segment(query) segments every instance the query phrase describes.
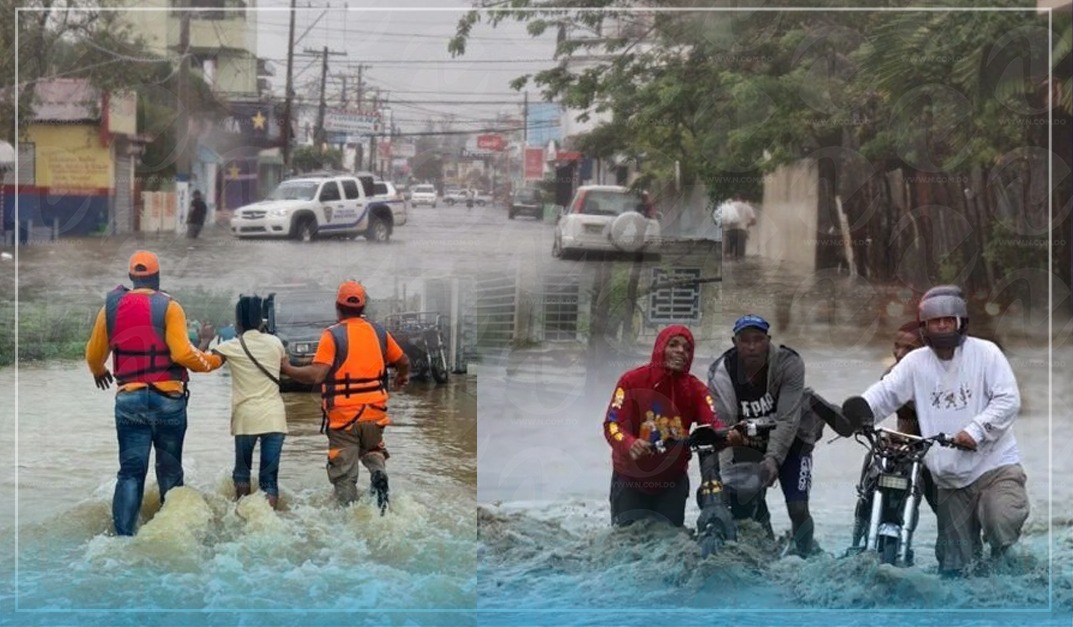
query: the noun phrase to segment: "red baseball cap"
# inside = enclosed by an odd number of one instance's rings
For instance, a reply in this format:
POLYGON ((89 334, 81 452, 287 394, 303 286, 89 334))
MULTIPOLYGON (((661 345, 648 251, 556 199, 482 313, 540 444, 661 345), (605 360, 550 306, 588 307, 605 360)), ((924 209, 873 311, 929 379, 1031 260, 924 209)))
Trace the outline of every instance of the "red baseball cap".
POLYGON ((367 297, 365 289, 360 283, 351 280, 341 284, 338 290, 336 302, 339 305, 350 308, 357 308, 364 307, 366 303, 367 297))
POLYGON ((145 277, 154 275, 159 273, 159 262, 157 256, 149 251, 139 250, 132 255, 129 262, 129 274, 133 277, 145 277))

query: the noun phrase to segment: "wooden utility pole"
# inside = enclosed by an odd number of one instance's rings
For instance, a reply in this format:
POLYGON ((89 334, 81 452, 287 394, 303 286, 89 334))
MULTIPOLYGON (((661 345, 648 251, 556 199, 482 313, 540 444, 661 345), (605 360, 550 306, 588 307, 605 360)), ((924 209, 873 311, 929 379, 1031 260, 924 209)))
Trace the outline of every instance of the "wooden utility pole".
POLYGON ((190 11, 186 8, 187 0, 180 0, 180 28, 179 47, 180 59, 177 80, 179 124, 180 142, 180 150, 177 156, 176 171, 177 178, 181 181, 189 181, 191 168, 190 141, 189 88, 189 61, 188 57, 190 40, 190 11))
POLYGON ((284 164, 284 174, 290 174, 292 118, 293 86, 294 36, 295 30, 296 0, 291 0, 290 5, 289 33, 286 78, 286 88, 282 133, 282 153, 284 164))
POLYGON ((320 55, 322 58, 322 73, 320 85, 320 102, 318 112, 317 122, 314 137, 315 146, 322 147, 326 140, 326 136, 324 125, 327 104, 326 101, 326 83, 328 68, 328 59, 329 55, 340 56, 345 56, 347 52, 330 51, 327 46, 324 46, 322 51, 318 51, 306 49, 305 53, 311 55, 320 55))

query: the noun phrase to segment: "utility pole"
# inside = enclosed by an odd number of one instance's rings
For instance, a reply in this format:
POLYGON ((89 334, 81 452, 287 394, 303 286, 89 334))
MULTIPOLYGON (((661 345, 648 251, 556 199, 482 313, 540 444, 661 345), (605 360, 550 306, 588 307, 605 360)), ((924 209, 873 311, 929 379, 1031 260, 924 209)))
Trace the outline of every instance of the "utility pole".
POLYGON ((523 140, 522 149, 520 157, 520 170, 519 185, 524 184, 526 177, 526 158, 528 147, 528 129, 529 125, 528 110, 528 91, 524 92, 523 109, 523 140))
POLYGON ((192 139, 190 131, 189 93, 189 74, 190 14, 186 0, 179 0, 179 6, 181 10, 179 46, 180 58, 177 80, 179 125, 178 141, 181 142, 176 164, 176 230, 180 233, 186 221, 190 195, 191 165, 190 143, 192 139))
POLYGON ((362 76, 363 70, 367 66, 363 64, 359 64, 357 78, 357 110, 364 111, 364 85, 362 76))
POLYGON ((292 118, 293 84, 294 38, 295 30, 296 0, 291 0, 290 5, 288 49, 287 61, 285 105, 284 109, 282 135, 282 153, 284 164, 284 174, 289 174, 290 170, 292 118))
POLYGON ((330 55, 337 56, 345 56, 347 52, 330 51, 327 46, 324 46, 322 51, 306 49, 304 54, 311 55, 318 55, 322 57, 322 74, 320 84, 320 102, 318 112, 317 123, 314 136, 314 143, 320 148, 325 142, 326 138, 324 124, 327 104, 326 101, 326 83, 328 68, 328 58, 330 55))
POLYGON ((178 79, 178 110, 180 117, 181 149, 178 156, 177 169, 177 174, 180 180, 189 180, 191 164, 188 147, 190 139, 189 134, 189 106, 188 102, 189 88, 188 59, 190 32, 190 12, 186 8, 186 0, 181 0, 181 6, 179 48, 180 55, 178 79))

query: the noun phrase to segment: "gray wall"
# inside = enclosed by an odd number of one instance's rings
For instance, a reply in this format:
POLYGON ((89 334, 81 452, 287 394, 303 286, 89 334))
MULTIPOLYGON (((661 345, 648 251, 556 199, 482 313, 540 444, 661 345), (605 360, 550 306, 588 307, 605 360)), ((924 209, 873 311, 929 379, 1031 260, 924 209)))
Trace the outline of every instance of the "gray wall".
POLYGON ((812 160, 803 160, 791 165, 782 166, 764 179, 763 203, 757 207, 757 224, 750 230, 747 254, 756 254, 766 258, 788 262, 798 269, 813 272, 816 268, 816 252, 819 194, 818 184, 819 176, 816 162, 812 160))

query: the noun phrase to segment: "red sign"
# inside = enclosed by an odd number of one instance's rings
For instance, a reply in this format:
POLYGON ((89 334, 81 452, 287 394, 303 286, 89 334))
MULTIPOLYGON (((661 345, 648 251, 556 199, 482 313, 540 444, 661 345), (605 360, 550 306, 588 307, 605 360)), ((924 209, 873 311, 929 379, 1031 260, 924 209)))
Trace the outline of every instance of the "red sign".
POLYGON ((392 153, 392 146, 391 142, 385 142, 381 141, 383 142, 378 142, 378 156, 382 158, 390 158, 392 153))
POLYGON ((540 180, 543 178, 544 158, 544 149, 539 148, 526 148, 524 158, 524 176, 525 180, 540 180))
POLYGON ((557 151, 556 160, 559 161, 576 161, 581 159, 581 153, 576 151, 566 151, 561 150, 557 151))
POLYGON ((502 136, 494 134, 486 134, 482 135, 478 135, 476 142, 477 148, 481 150, 500 151, 504 149, 504 141, 502 136))

